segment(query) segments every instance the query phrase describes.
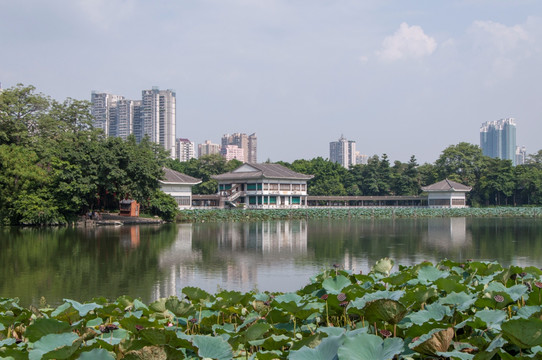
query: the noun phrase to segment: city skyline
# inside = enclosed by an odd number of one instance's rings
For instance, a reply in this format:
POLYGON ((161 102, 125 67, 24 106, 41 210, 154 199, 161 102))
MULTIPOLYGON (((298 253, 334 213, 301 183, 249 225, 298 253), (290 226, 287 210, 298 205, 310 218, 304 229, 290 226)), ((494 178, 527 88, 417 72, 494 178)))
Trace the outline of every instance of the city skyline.
POLYGON ((495 3, 489 0, 438 2, 389 0, 345 1, 296 1, 276 0, 263 2, 240 0, 148 3, 140 0, 83 1, 52 0, 47 2, 25 0, 16 2, 3 2, 0 17, 0 31, 11 35, 0 38, 0 80, 5 89, 20 83, 35 86, 38 91, 60 101, 67 98, 88 99, 89 89, 125 96, 128 100, 139 98, 138 90, 154 86, 177 89, 177 126, 175 136, 201 143, 208 138, 246 129, 259 134, 259 161, 289 161, 327 156, 329 141, 343 133, 356 142, 358 150, 369 156, 387 154, 390 159, 406 162, 414 154, 420 163, 434 162, 446 147, 463 142, 479 144, 477 130, 482 122, 511 117, 518 120, 517 141, 532 154, 542 148, 539 134, 542 130, 542 104, 538 99, 542 86, 542 3, 534 0, 495 3))
POLYGON ((117 95, 93 90, 91 94, 91 113, 94 117, 94 126, 103 130, 106 136, 126 138, 133 133, 138 143, 146 136, 154 143, 162 145, 172 158, 178 157, 176 131, 176 94, 172 89, 162 90, 155 86, 151 89, 141 90, 141 100, 130 100, 121 95, 117 95))

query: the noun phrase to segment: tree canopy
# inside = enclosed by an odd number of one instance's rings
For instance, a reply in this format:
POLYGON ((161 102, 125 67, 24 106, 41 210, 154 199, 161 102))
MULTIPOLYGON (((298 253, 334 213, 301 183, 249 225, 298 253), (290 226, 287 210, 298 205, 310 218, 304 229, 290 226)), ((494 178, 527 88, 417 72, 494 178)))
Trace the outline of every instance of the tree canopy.
POLYGON ((19 85, 0 92, 0 224, 50 224, 70 222, 89 210, 105 208, 118 209, 118 200, 129 197, 146 206, 159 188, 158 180, 162 175, 162 168, 166 160, 166 153, 162 148, 146 139, 137 144, 133 136, 126 140, 105 137, 101 131, 93 128, 89 102, 71 99, 58 102, 35 92, 35 87, 19 85))

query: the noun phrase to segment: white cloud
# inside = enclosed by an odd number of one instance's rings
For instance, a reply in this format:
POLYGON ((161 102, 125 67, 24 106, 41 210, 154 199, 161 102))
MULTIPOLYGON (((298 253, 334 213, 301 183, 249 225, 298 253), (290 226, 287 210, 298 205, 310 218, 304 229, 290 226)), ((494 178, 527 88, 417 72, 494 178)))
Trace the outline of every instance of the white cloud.
POLYGON ((474 34, 476 43, 479 46, 491 47, 494 50, 500 53, 505 53, 515 49, 530 41, 530 37, 528 32, 522 25, 508 26, 491 21, 475 21, 471 28, 471 32, 474 34))
POLYGON ((381 50, 377 52, 377 55, 384 60, 392 61, 409 58, 419 58, 430 55, 434 52, 437 46, 435 39, 425 34, 423 30, 420 26, 410 26, 406 23, 402 23, 397 31, 393 35, 386 37, 383 41, 381 50))
POLYGON ((487 68, 490 72, 486 81, 489 86, 493 86, 497 82, 503 80, 511 79, 521 73, 525 65, 539 50, 539 46, 537 43, 537 21, 533 18, 523 24, 517 24, 512 26, 508 26, 494 21, 474 21, 468 31, 473 52, 473 57, 480 63, 482 67, 487 68))

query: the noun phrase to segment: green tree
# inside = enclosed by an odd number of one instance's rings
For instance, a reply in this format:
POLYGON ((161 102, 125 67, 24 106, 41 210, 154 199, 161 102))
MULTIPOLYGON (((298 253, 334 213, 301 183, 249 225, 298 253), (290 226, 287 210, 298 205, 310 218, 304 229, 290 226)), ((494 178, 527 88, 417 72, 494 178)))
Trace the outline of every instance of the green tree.
POLYGON ((482 203, 486 205, 508 205, 508 202, 514 191, 514 185, 513 169, 511 160, 504 160, 496 158, 486 158, 485 160, 487 164, 484 168, 485 170, 479 180, 476 187, 476 193, 482 203))
POLYGON ((474 188, 482 173, 484 164, 484 156, 480 147, 466 142, 461 143, 447 147, 442 153, 435 163, 435 168, 438 176, 438 180, 442 180, 446 178, 474 188))
POLYGON ((167 194, 160 190, 156 190, 150 199, 149 204, 149 210, 152 215, 158 216, 165 221, 173 221, 178 213, 178 205, 176 201, 172 196, 167 194))
POLYGON ((33 137, 39 135, 40 126, 45 118, 50 107, 50 100, 41 94, 34 94, 35 88, 32 86, 25 86, 18 84, 17 86, 0 92, 0 144, 28 145, 32 143, 33 137))

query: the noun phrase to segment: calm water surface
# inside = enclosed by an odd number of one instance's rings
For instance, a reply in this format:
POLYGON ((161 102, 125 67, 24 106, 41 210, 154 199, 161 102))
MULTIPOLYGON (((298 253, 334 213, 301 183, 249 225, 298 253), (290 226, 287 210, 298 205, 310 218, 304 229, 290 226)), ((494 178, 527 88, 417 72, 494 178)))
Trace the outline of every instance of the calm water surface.
POLYGON ((402 265, 410 265, 426 260, 435 262, 443 258, 464 261, 468 259, 499 261, 502 265, 542 266, 542 220, 515 218, 493 219, 437 218, 433 219, 325 220, 307 221, 303 220, 239 223, 171 224, 159 226, 130 226, 77 229, 0 229, 0 297, 20 297, 22 305, 38 304, 42 295, 50 305, 58 305, 64 297, 86 302, 99 295, 112 300, 124 294, 149 302, 161 297, 179 294, 184 286, 197 286, 211 292, 221 289, 248 291, 253 289, 276 291, 294 291, 308 283, 313 275, 336 264, 346 269, 367 272, 378 259, 389 256, 402 265))

